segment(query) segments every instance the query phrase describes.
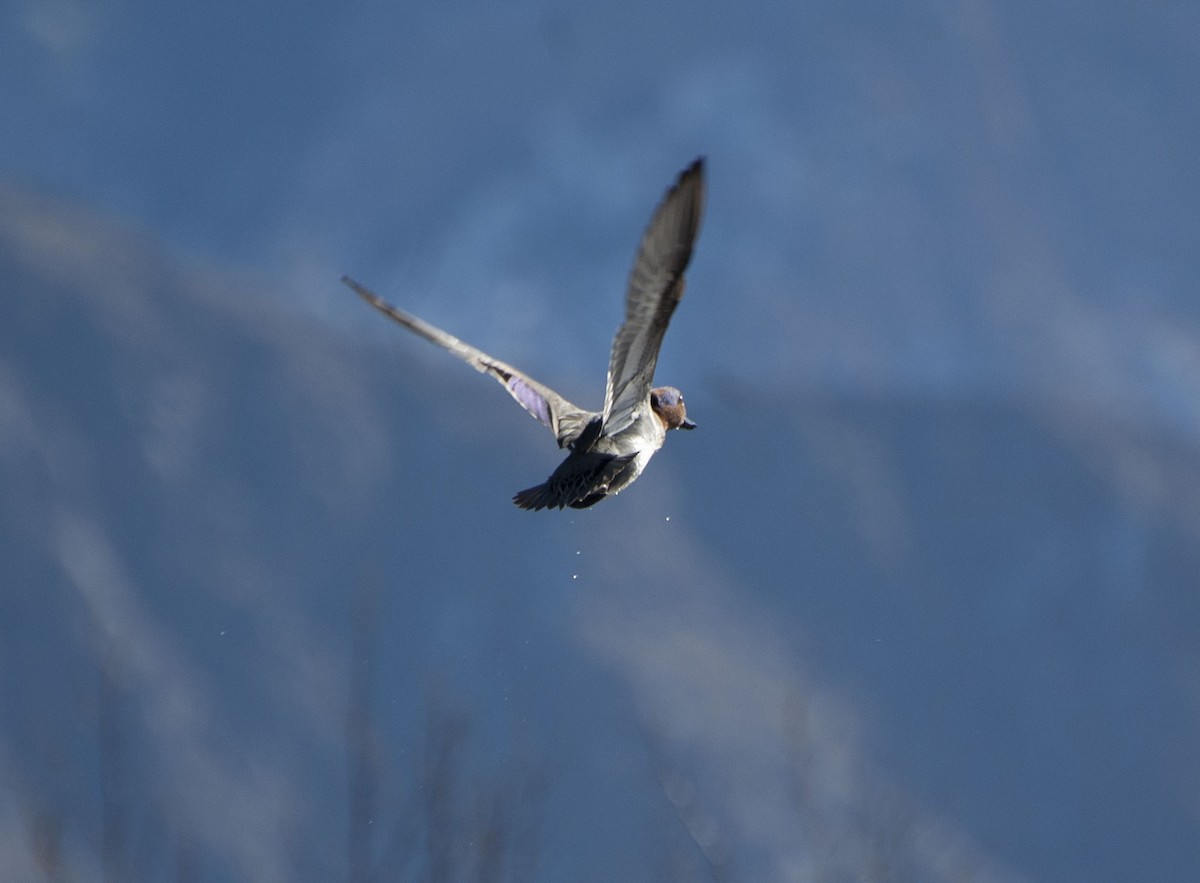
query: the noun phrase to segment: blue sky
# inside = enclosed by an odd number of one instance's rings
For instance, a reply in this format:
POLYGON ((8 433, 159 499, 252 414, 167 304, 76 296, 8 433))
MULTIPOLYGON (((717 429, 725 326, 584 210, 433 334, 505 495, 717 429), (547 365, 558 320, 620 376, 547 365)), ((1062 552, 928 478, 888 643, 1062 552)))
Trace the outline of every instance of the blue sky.
MULTIPOLYGON (((0 11, 0 180, 13 207, 3 232, 29 277, 95 298, 95 337, 46 333, 43 294, 13 313, 48 337, 44 352, 18 333, 1 367, 6 464, 42 463, 21 485, 56 527, 27 572, 50 562, 67 595, 130 640, 144 731, 188 746, 178 780, 215 783, 179 809, 200 839, 260 880, 288 876, 285 838, 205 809, 255 789, 296 814, 312 795, 272 753, 287 728, 258 718, 239 654, 303 688, 287 694, 332 779, 338 719, 313 695, 341 703, 340 616, 323 568, 370 566, 399 586, 410 563, 437 592, 401 592, 379 622, 404 683, 419 693, 425 671, 470 684, 480 708, 522 706, 531 744, 564 744, 570 773, 552 801, 564 818, 595 788, 611 788, 584 819, 553 832, 545 867, 561 870, 585 853, 601 869, 640 817, 623 801, 645 784, 647 738, 708 801, 715 827, 748 844, 733 866, 779 878, 815 859, 795 843, 787 723, 774 712, 799 696, 828 792, 860 809, 890 787, 911 795, 919 815, 989 874, 1094 880, 1084 855, 1054 855, 1055 838, 1078 836, 1094 862, 1139 867, 1129 819, 1159 799, 1170 749, 1194 734, 1193 606, 1179 594, 1196 533, 1192 460, 1200 427, 1199 251, 1200 15, 1195 4, 925 2, 821 4, 208 4, 21 0, 0 11), (709 202, 687 293, 667 336, 657 377, 683 389, 702 431, 674 439, 639 485, 590 520, 512 522, 506 495, 537 478, 557 453, 500 394, 444 355, 390 327, 336 282, 342 273, 594 407, 636 239, 665 187, 698 154, 708 156, 709 202), (1093 771, 1142 765, 1128 815, 1096 805, 1093 771), (125 432, 139 455, 137 491, 90 476, 125 432), (219 554, 176 537, 193 516, 215 532, 219 554), (178 580, 204 598, 200 614, 159 591, 178 580), (224 654, 192 617, 244 643, 224 654), (247 388, 280 401, 255 400, 222 371, 250 371, 247 388), (520 673, 550 664, 544 696, 520 673), (103 370, 76 365, 79 354, 111 351, 103 370), (606 763, 642 784, 603 784, 606 763), (628 550, 627 571, 604 552, 610 543, 628 550), (108 519, 71 509, 91 497, 108 519), (320 550, 331 529, 350 551, 320 550), (118 403, 88 400, 92 382, 118 403)), ((1169 820, 1142 813, 1166 844, 1196 830, 1195 802, 1171 791, 1169 820)), ((1161 848, 1166 873, 1196 857, 1161 848)), ((414 723, 396 711, 393 736, 414 723)))
POLYGON ((1195 277, 1196 177, 1189 155, 1198 127, 1190 8, 1181 2, 1134 13, 1120 4, 925 4, 900 10, 876 2, 824 7, 626 4, 620 7, 308 5, 300 8, 232 4, 168 13, 148 4, 13 4, 4 55, 12 130, 1 157, 13 178, 139 225, 184 252, 249 266, 296 304, 339 322, 346 305, 332 280, 350 271, 474 340, 485 332, 500 352, 532 352, 554 367, 603 361, 634 236, 663 184, 697 153, 711 157, 711 209, 694 273, 707 298, 704 314, 683 312, 695 369, 788 383, 984 385, 1098 398, 1192 426, 1196 349, 1175 336, 1179 319, 1196 320, 1187 280, 1195 277), (563 299, 584 309, 577 324, 560 322, 563 299))

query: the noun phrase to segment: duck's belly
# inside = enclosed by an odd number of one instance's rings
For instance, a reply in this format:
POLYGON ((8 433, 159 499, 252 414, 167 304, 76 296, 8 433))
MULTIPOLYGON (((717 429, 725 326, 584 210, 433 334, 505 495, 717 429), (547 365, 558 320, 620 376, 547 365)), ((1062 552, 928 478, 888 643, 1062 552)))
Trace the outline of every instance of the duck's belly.
POLYGON ((610 487, 609 494, 615 494, 638 478, 654 455, 662 446, 665 439, 665 431, 659 427, 659 432, 641 433, 635 427, 617 436, 601 440, 597 447, 616 456, 627 456, 633 452, 633 458, 610 487))

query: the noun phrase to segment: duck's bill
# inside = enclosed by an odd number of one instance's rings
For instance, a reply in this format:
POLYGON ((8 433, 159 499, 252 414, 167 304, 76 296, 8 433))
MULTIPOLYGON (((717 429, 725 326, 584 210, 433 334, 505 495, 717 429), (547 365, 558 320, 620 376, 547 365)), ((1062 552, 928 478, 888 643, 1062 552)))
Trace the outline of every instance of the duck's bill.
POLYGON ((680 423, 680 428, 688 430, 696 429, 696 424, 693 422, 685 418, 681 424, 680 423))

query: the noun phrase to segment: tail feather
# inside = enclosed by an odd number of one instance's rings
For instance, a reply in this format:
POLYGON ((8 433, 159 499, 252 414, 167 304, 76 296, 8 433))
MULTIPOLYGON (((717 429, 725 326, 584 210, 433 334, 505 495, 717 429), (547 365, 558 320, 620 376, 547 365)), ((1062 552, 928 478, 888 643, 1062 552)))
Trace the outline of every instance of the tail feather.
POLYGON ((535 511, 550 508, 562 509, 567 506, 575 508, 587 508, 627 484, 633 478, 628 474, 633 467, 634 455, 615 456, 591 451, 583 453, 574 450, 545 483, 519 492, 512 499, 519 508, 535 511))
POLYGON ((513 502, 522 509, 537 511, 548 508, 562 508, 568 503, 552 491, 549 481, 540 485, 523 490, 514 495, 513 502))

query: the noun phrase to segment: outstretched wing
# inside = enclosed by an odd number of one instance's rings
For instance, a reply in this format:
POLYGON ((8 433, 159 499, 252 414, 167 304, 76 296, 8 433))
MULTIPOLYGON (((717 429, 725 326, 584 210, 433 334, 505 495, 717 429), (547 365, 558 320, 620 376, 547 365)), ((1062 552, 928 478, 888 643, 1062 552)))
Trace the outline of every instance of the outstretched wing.
POLYGON ((554 433, 560 447, 570 446, 596 414, 581 409, 548 387, 538 382, 514 367, 494 358, 444 331, 390 304, 348 276, 344 276, 340 280, 371 305, 406 328, 455 355, 479 371, 495 378, 523 408, 554 433))
POLYGON ((700 226, 705 194, 703 158, 699 158, 684 170, 656 210, 641 240, 627 287, 625 319, 614 340, 609 369, 603 417, 605 435, 614 435, 631 425, 647 401, 661 344, 670 319, 684 292, 684 276, 700 226))

